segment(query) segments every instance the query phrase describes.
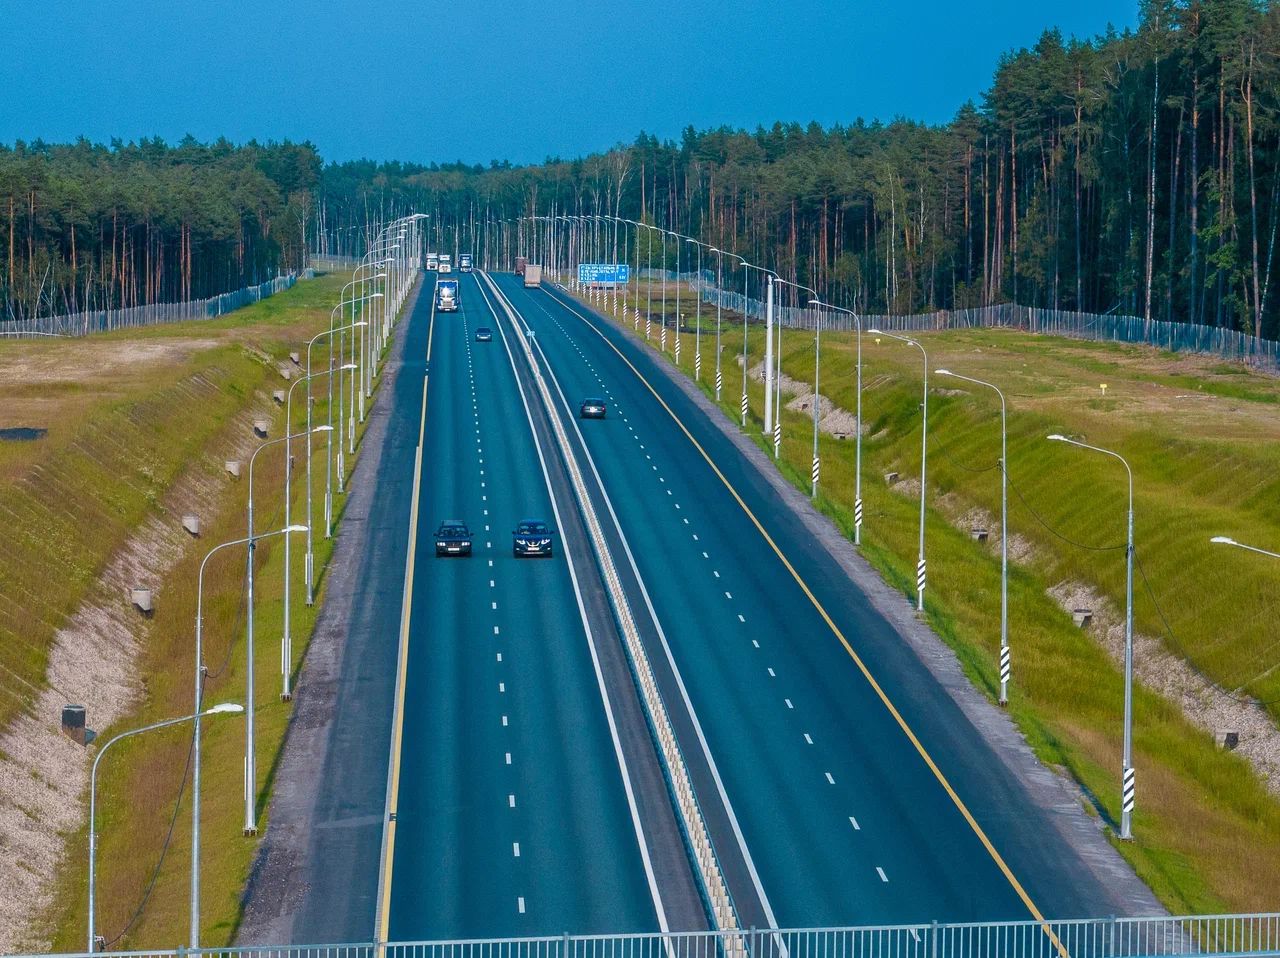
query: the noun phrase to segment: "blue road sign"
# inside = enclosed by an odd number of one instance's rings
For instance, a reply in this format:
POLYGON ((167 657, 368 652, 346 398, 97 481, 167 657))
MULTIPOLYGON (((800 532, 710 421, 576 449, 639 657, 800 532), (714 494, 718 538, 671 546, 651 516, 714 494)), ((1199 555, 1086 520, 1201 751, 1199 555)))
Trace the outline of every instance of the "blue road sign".
POLYGON ((578 268, 578 282, 585 285, 621 285, 629 282, 629 264, 599 264, 579 263, 578 268))

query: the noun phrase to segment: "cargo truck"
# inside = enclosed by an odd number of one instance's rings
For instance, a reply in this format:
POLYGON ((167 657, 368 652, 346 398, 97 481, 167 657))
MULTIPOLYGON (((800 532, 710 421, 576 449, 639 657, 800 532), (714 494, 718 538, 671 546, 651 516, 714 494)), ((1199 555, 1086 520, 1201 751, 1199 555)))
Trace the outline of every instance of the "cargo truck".
POLYGON ((541 266, 534 264, 525 264, 523 272, 523 284, 525 288, 536 288, 541 286, 541 266))
POLYGON ((436 309, 440 312, 450 312, 458 310, 460 303, 459 280, 438 280, 436 288, 436 309))
POLYGON ((426 269, 434 271, 438 269, 438 254, 430 252, 426 254, 426 269))
POLYGON ((438 267, 440 273, 448 273, 452 272, 452 265, 451 256, 448 254, 440 254, 439 257, 438 267))
POLYGON ((473 267, 473 256, 469 253, 460 253, 458 256, 458 268, 460 272, 471 272, 473 267))
POLYGON ((518 256, 515 260, 515 273, 518 275, 524 275, 527 263, 527 258, 518 256))

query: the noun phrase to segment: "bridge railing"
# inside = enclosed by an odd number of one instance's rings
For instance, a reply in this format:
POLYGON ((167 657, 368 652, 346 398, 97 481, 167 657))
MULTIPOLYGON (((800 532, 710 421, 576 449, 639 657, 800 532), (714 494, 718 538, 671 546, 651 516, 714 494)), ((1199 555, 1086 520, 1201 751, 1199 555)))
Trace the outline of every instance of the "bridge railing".
POLYGON ((212 958, 721 958, 744 945, 751 958, 1148 958, 1177 958, 1280 955, 1280 913, 1140 918, 1118 918, 980 923, 927 923, 875 926, 773 930, 725 933, 708 932, 540 937, 410 942, 182 949, 99 953, 114 958, 189 958, 200 955, 212 958))

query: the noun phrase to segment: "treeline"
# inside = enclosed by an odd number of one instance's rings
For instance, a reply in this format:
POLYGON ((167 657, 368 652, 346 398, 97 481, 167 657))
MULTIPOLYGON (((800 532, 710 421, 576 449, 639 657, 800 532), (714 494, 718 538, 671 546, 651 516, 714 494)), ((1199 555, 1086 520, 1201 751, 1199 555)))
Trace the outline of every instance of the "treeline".
POLYGON ((1248 0, 1156 0, 1142 3, 1138 29, 1079 41, 1048 30, 1034 47, 1003 56, 981 104, 966 104, 947 125, 859 122, 829 129, 778 124, 769 129, 686 131, 677 143, 642 134, 633 144, 574 161, 550 160, 538 166, 335 166, 326 170, 321 191, 330 243, 367 202, 396 203, 436 212, 436 229, 483 236, 482 221, 536 212, 605 213, 645 219, 737 250, 849 306, 903 312, 1007 302, 1202 323, 1276 336, 1280 318, 1272 283, 1280 185, 1279 66, 1280 14, 1272 3, 1248 0))
POLYGON ((312 144, 277 143, 234 145, 224 140, 205 145, 189 138, 172 147, 157 139, 131 143, 51 145, 39 142, 0 148, 0 321, 52 314, 201 298, 263 281, 304 264, 322 162, 312 144))

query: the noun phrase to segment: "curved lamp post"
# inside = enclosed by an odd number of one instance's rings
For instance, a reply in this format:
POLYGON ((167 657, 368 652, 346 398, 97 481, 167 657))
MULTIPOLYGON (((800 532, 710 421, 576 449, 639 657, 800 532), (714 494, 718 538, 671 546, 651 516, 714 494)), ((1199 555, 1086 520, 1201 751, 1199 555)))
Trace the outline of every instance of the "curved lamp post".
POLYGON ((825 303, 815 298, 809 301, 809 305, 845 313, 851 316, 855 322, 856 332, 856 411, 857 431, 855 437, 855 488, 854 511, 854 545, 861 545, 860 532, 863 520, 863 503, 861 491, 862 481, 862 435, 863 429, 862 406, 862 323, 860 315, 854 310, 825 303))

